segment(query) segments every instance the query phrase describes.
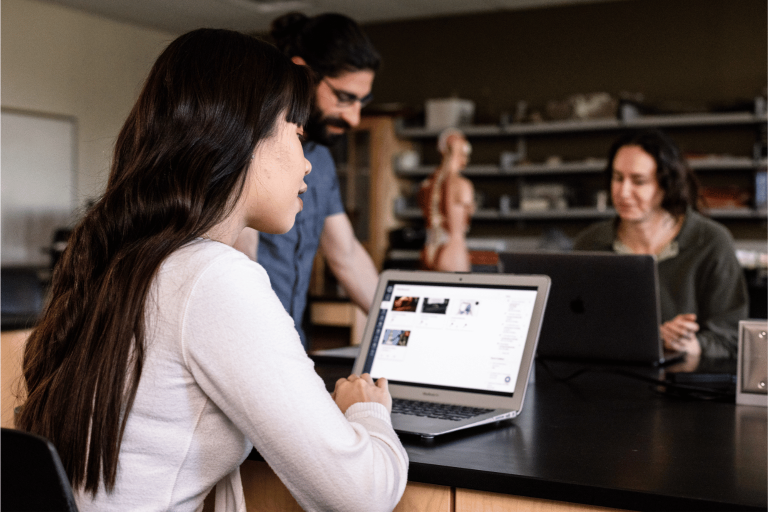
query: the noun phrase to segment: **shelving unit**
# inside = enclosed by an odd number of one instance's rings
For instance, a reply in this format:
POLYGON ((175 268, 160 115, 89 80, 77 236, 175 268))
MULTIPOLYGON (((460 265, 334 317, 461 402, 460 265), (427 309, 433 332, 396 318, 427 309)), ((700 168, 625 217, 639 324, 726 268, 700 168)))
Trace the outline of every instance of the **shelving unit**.
MULTIPOLYGON (((565 209, 558 209, 534 211, 528 211, 512 210, 508 212, 501 212, 500 210, 488 209, 478 209, 473 216, 473 220, 495 221, 516 220, 538 220, 551 219, 555 220, 568 218, 573 219, 592 219, 597 220, 605 218, 609 218, 614 215, 614 211, 610 207, 604 210, 588 207, 573 207, 565 209)), ((420 209, 412 207, 395 210, 399 218, 411 220, 418 220, 422 219, 422 214, 420 209)))
MULTIPOLYGON (((540 134, 584 132, 648 128, 693 127, 762 124, 766 123, 768 117, 764 114, 756 114, 748 112, 739 112, 735 113, 712 113, 669 115, 645 116, 630 120, 609 119, 556 121, 533 123, 521 123, 501 125, 474 125, 461 127, 462 131, 469 137, 481 136, 485 137, 494 136, 504 137, 512 135, 520 136, 540 134)), ((428 129, 421 127, 407 127, 399 120, 396 130, 399 137, 408 139, 437 137, 441 131, 428 129)))
MULTIPOLYGON (((765 127, 768 117, 763 113, 738 112, 727 113, 645 116, 630 120, 606 119, 595 120, 464 126, 460 128, 474 145, 502 140, 515 142, 524 148, 531 139, 548 136, 554 149, 562 139, 575 135, 594 137, 617 136, 619 131, 655 127, 665 129, 716 129, 753 128, 756 143, 760 139, 759 127, 765 127)), ((469 164, 463 174, 474 181, 476 189, 483 190, 485 181, 491 181, 493 189, 506 188, 512 196, 519 195, 523 184, 542 179, 560 178, 581 181, 589 179, 598 181, 606 166, 606 159, 586 154, 581 160, 532 163, 503 166, 498 163, 469 164)), ((511 208, 505 209, 494 205, 478 208, 472 221, 543 221, 552 222, 593 221, 614 216, 613 209, 588 205, 583 199, 564 209, 531 210, 511 208)), ((761 155, 727 155, 688 160, 702 182, 706 183, 708 176, 723 173, 749 173, 748 181, 753 184, 755 173, 766 169, 766 158, 761 155)), ((709 209, 709 215, 720 220, 765 221, 767 214, 765 207, 709 209)), ((440 131, 417 127, 407 127, 401 121, 397 125, 397 134, 400 138, 424 144, 437 138, 440 131)), ((406 198, 396 200, 395 213, 398 218, 412 222, 422 219, 421 211, 406 198)), ((412 168, 395 168, 397 176, 404 179, 421 180, 435 170, 437 162, 412 168)))
MULTIPOLYGON (((607 163, 606 159, 592 159, 584 162, 572 162, 556 164, 549 164, 545 163, 516 165, 506 169, 498 165, 469 165, 462 173, 467 176, 517 176, 567 174, 598 173, 604 171, 607 163)), ((689 162, 694 171, 721 170, 725 169, 740 170, 750 170, 766 166, 766 159, 755 160, 747 157, 713 158, 705 160, 694 160, 689 162)), ((397 175, 401 177, 425 177, 434 171, 435 166, 426 166, 422 165, 415 168, 396 168, 397 175)))
MULTIPOLYGON (((468 177, 527 177, 551 175, 586 174, 598 174, 604 171, 607 163, 604 159, 581 163, 573 162, 553 165, 549 164, 526 164, 507 169, 492 165, 469 165, 462 174, 468 177)), ((601 209, 586 207, 572 207, 564 210, 526 211, 512 211, 504 212, 499 209, 478 209, 472 219, 481 220, 520 220, 569 218, 574 219, 597 219, 613 217, 615 211, 611 208, 601 209)), ((693 161, 689 163, 695 172, 718 171, 728 170, 737 171, 748 171, 766 169, 767 159, 754 160, 742 157, 712 159, 707 161, 693 161)), ((751 219, 762 220, 768 216, 767 209, 745 208, 715 208, 707 210, 710 217, 718 219, 751 219)), ((420 166, 413 169, 396 169, 397 175, 402 178, 423 179, 434 171, 434 166, 420 166)), ((411 220, 422 219, 421 211, 415 207, 396 207, 396 214, 399 218, 411 220)))

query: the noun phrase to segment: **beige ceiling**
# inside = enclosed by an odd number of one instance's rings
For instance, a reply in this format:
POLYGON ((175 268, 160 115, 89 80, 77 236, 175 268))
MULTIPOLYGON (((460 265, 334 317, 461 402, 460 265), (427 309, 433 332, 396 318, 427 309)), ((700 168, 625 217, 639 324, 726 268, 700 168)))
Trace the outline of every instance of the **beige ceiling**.
POLYGON ((201 27, 227 28, 247 32, 266 32, 271 20, 283 13, 296 10, 312 15, 324 12, 337 12, 345 14, 363 23, 425 18, 501 10, 524 9, 610 0, 42 0, 48 2, 70 7, 117 20, 177 33, 201 27))

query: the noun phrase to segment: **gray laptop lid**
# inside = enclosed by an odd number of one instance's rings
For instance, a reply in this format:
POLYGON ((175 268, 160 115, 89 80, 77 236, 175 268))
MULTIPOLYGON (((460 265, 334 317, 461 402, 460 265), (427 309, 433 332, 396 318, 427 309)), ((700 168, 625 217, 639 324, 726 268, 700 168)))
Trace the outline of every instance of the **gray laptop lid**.
POLYGON ((354 374, 370 373, 374 379, 387 377, 392 397, 492 409, 487 416, 473 421, 434 426, 414 425, 412 419, 393 414, 393 425, 397 431, 432 436, 478 424, 516 416, 522 407, 551 280, 545 276, 527 276, 496 274, 469 274, 397 270, 382 272, 364 333, 360 353, 353 368, 354 374))
POLYGON ((655 258, 650 255, 621 255, 613 253, 575 251, 566 253, 524 252, 511 252, 499 254, 504 273, 544 273, 552 278, 552 287, 538 347, 538 354, 542 357, 632 363, 660 364, 665 360, 659 329, 660 317, 658 278, 655 258))

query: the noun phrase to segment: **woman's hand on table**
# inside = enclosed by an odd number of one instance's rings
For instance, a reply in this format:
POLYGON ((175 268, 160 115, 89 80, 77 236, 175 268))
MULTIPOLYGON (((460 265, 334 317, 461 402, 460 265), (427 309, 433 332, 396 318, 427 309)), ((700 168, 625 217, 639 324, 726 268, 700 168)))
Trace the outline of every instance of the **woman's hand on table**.
POLYGON ((366 373, 360 376, 353 374, 348 377, 339 379, 336 383, 335 388, 331 396, 343 414, 352 405, 359 402, 375 402, 380 403, 385 406, 390 414, 392 407, 392 399, 388 389, 388 381, 384 378, 380 378, 375 383, 370 375, 366 373))
POLYGON ((685 352, 692 355, 699 355, 701 352, 701 347, 695 334, 699 331, 699 326, 696 320, 696 314, 681 314, 666 322, 660 328, 661 335, 666 349, 674 351, 685 352))

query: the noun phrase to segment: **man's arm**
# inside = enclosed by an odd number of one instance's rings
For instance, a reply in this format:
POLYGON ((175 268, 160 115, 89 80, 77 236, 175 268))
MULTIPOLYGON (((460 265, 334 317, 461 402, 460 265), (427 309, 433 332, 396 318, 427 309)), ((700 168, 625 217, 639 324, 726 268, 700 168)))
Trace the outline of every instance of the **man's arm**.
POLYGON ((354 234, 352 226, 346 214, 342 212, 326 218, 320 240, 320 250, 335 276, 345 289, 353 302, 359 306, 367 314, 373 300, 378 279, 378 273, 370 256, 357 239, 354 234))
POLYGON ((234 248, 246 254, 251 260, 256 261, 257 255, 259 236, 259 232, 251 228, 245 227, 238 237, 235 243, 234 248))

